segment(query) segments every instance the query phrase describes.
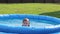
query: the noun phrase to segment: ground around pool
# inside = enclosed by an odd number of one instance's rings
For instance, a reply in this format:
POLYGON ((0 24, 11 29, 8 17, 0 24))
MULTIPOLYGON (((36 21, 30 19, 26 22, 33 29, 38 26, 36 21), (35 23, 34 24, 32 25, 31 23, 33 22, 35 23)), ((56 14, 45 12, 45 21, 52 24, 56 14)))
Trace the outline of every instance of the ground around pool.
POLYGON ((60 4, 56 4, 48 3, 43 4, 45 3, 20 3, 16 4, 12 3, 14 4, 0 4, 0 14, 38 14, 51 16, 60 17, 60 4))

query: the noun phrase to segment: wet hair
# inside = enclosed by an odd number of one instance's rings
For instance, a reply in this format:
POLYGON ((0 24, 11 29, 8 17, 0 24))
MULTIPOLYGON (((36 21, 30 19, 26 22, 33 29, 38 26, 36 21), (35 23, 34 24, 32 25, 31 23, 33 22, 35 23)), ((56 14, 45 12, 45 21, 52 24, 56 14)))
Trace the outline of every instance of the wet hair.
POLYGON ((26 18, 22 21, 30 21, 28 20, 30 19, 26 18))

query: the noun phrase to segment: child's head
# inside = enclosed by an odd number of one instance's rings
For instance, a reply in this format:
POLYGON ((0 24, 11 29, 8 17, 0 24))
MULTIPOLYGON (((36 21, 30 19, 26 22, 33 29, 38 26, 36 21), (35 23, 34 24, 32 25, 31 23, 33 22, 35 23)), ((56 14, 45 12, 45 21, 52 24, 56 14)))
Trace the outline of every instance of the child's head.
POLYGON ((26 18, 23 20, 23 24, 21 25, 26 26, 30 26, 29 20, 30 19, 26 18))
POLYGON ((26 18, 22 21, 25 22, 29 22, 29 20, 30 19, 26 18))

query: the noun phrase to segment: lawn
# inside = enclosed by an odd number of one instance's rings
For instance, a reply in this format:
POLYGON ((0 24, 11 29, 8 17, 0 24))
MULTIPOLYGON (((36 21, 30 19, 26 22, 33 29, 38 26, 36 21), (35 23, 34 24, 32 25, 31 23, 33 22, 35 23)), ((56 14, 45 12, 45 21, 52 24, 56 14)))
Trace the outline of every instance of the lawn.
POLYGON ((19 3, 17 4, 0 4, 0 14, 36 14, 43 15, 47 15, 51 16, 60 17, 59 14, 60 16, 60 4, 51 4, 47 3, 49 4, 45 3, 46 4, 42 3, 19 3))

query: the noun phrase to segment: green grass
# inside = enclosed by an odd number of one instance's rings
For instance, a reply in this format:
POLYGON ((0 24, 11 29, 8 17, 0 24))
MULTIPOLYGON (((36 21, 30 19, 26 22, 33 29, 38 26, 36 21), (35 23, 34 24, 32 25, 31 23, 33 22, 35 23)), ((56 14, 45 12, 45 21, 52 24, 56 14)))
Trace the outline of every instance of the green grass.
MULTIPOLYGON (((43 15, 46 15, 45 13, 49 13, 50 12, 50 14, 54 16, 53 14, 51 14, 51 12, 57 12, 60 11, 60 4, 49 4, 49 3, 48 4, 43 4, 43 3, 20 3, 20 4, 0 4, 0 14, 43 14, 43 15)), ((56 17, 58 17, 57 15, 56 17)), ((60 13, 60 12, 59 12, 60 13)), ((47 14, 48 15, 48 14, 47 14)), ((60 15, 60 14, 59 15, 60 15)))
POLYGON ((60 18, 60 11, 54 11, 56 12, 51 12, 39 14, 41 15, 45 15, 52 16, 60 18))

